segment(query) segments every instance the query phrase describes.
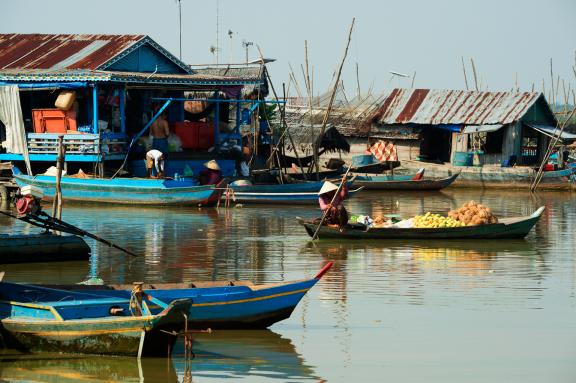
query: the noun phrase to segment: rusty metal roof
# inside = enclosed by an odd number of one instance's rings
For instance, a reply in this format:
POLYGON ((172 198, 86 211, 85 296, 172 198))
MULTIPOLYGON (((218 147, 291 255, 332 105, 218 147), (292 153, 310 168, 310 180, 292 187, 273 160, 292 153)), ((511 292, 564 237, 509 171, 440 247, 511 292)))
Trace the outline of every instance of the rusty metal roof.
POLYGON ((528 109, 543 95, 539 93, 521 92, 496 92, 424 89, 393 89, 384 97, 381 105, 372 116, 372 121, 382 124, 425 124, 429 125, 450 124, 478 125, 489 124, 508 124, 519 120, 528 109))
POLYGON ((98 35, 76 34, 0 34, 0 69, 69 69, 92 70, 100 69, 105 64, 129 48, 147 37, 143 35, 98 35))

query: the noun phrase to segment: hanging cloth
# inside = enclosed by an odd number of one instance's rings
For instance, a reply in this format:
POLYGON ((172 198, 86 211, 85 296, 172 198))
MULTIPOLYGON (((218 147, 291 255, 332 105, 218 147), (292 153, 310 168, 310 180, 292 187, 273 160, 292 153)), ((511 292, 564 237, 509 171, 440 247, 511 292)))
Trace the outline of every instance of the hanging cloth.
POLYGON ((9 153, 23 154, 26 164, 28 174, 32 175, 29 159, 26 134, 25 130, 20 101, 18 85, 9 85, 5 86, 0 86, 0 119, 6 127, 6 140, 3 145, 9 153))

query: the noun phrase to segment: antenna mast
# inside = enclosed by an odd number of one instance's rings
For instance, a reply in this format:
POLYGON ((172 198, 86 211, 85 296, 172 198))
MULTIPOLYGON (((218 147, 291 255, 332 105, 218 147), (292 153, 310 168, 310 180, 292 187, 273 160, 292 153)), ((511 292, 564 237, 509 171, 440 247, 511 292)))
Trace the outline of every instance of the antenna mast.
POLYGON ((216 63, 218 66, 219 62, 219 52, 218 54, 219 48, 219 0, 216 0, 216 46, 216 63))

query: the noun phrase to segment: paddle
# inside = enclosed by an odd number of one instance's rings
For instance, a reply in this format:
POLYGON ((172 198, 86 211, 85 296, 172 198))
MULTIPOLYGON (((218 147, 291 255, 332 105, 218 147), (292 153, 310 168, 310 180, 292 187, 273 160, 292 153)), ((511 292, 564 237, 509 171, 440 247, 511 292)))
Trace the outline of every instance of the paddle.
POLYGON ((0 211, 1 214, 14 218, 45 229, 51 229, 77 235, 89 237, 132 256, 138 256, 138 255, 111 242, 61 220, 57 218, 52 217, 44 212, 40 212, 41 215, 48 218, 41 218, 39 215, 19 217, 7 212, 0 211))
MULTIPOLYGON (((332 205, 337 195, 338 195, 343 184, 347 182, 347 176, 351 169, 351 166, 348 166, 348 167, 343 178, 338 187, 330 203, 330 207, 332 205)), ((313 242, 317 237, 318 233, 321 227, 324 222, 329 210, 328 208, 324 213, 322 218, 313 235, 312 240, 313 242)))

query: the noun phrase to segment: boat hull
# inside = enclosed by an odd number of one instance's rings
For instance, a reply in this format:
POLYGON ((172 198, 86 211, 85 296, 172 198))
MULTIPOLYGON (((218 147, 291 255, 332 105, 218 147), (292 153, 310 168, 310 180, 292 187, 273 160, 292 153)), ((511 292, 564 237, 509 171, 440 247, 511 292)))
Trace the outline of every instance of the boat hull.
MULTIPOLYGON (((287 192, 283 193, 251 192, 246 192, 234 191, 234 200, 238 203, 263 204, 284 204, 291 205, 296 204, 313 205, 318 204, 318 192, 287 192)), ((354 190, 349 190, 347 198, 351 198, 363 188, 361 187, 354 190)))
MULTIPOLYGON (((217 185, 195 186, 188 180, 171 180, 128 178, 104 179, 87 179, 67 177, 63 177, 61 182, 62 200, 78 202, 109 203, 128 205, 179 205, 202 206, 215 206, 223 192, 217 185)), ((44 194, 44 198, 50 200, 54 198, 55 192, 55 176, 30 176, 17 174, 13 177, 19 186, 31 185, 41 189, 44 194)))
POLYGON ((69 235, 39 234, 34 234, 30 235, 0 235, 0 264, 43 262, 56 261, 81 260, 85 260, 89 259, 91 249, 81 237, 69 235))
MULTIPOLYGON (((362 239, 362 240, 403 239, 432 240, 430 239, 505 239, 524 238, 538 221, 544 208, 539 208, 532 216, 504 219, 496 224, 492 224, 447 228, 370 228, 367 231, 363 225, 347 225, 342 232, 337 228, 322 226, 318 233, 318 238, 322 239, 327 238, 362 239)), ((311 222, 299 220, 299 222, 310 236, 314 235, 317 225, 311 222)))
MULTIPOLYGON (((154 298, 166 303, 179 299, 189 299, 193 302, 188 313, 188 324, 190 328, 202 329, 206 328, 217 329, 263 329, 289 317, 304 295, 317 283, 318 278, 294 282, 275 284, 268 287, 261 287, 253 289, 245 285, 214 287, 206 287, 182 288, 180 284, 174 285, 144 285, 145 291, 154 298)), ((70 285, 66 286, 50 286, 59 288, 85 292, 109 297, 126 298, 130 296, 129 286, 121 285, 99 286, 70 285)), ((160 306, 151 302, 147 305, 153 314, 161 310, 160 306)))
POLYGON ((391 177, 383 176, 368 177, 362 176, 358 176, 355 180, 355 185, 363 187, 368 190, 428 190, 426 191, 435 190, 440 190, 449 186, 456 180, 459 174, 455 174, 449 177, 441 179, 426 179, 416 180, 408 179, 404 180, 395 178, 387 179, 391 177))
POLYGON ((154 315, 143 309, 144 315, 133 315, 131 300, 72 291, 5 282, 0 284, 0 333, 5 346, 25 352, 47 351, 53 352, 137 356, 168 356, 174 344, 177 334, 185 328, 184 314, 190 311, 191 300, 178 299, 165 306, 154 315), (113 316, 112 309, 121 310, 113 316))

